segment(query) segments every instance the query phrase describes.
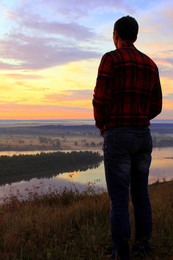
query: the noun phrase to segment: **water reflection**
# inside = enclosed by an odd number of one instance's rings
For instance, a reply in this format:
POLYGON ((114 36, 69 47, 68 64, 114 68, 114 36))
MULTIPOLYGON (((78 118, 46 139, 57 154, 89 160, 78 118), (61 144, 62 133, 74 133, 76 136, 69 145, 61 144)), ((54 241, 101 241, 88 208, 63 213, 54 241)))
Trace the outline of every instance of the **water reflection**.
MULTIPOLYGON (((158 181, 156 180, 163 181, 163 179, 169 180, 173 178, 173 147, 170 148, 154 148, 153 150, 152 157, 152 161, 150 170, 149 183, 152 184, 152 183, 158 181)), ((105 187, 106 187, 105 183, 104 166, 103 161, 98 168, 90 170, 89 168, 86 172, 74 172, 69 175, 69 173, 64 173, 60 176, 56 176, 59 178, 64 178, 71 181, 76 182, 85 183, 90 181, 94 182, 98 185, 105 187)))
MULTIPOLYGON (((0 204, 2 204, 10 201, 11 199, 18 198, 18 200, 26 200, 34 198, 36 194, 37 195, 42 196, 40 195, 48 194, 53 192, 57 192, 60 193, 64 191, 64 189, 81 192, 86 190, 92 185, 79 183, 74 183, 64 179, 58 179, 54 177, 50 179, 42 178, 40 179, 34 178, 29 181, 24 181, 18 182, 11 184, 7 184, 0 187, 0 204)), ((95 188, 99 189, 99 186, 95 188)))
POLYGON ((169 147, 167 148, 155 148, 153 149, 152 158, 153 158, 152 161, 150 172, 149 180, 150 184, 157 181, 157 180, 162 181, 165 179, 165 180, 169 180, 173 179, 173 147, 169 147))
POLYGON ((38 166, 37 170, 35 167, 32 168, 36 170, 23 171, 25 170, 18 168, 15 169, 17 175, 11 171, 6 171, 6 174, 2 173, 2 176, 0 173, 0 185, 9 184, 16 182, 24 181, 28 181, 32 179, 33 178, 39 178, 37 179, 44 178, 50 178, 56 176, 63 175, 65 170, 67 174, 71 174, 76 171, 80 172, 84 172, 90 169, 97 168, 99 165, 99 163, 97 163, 89 165, 80 165, 80 161, 75 164, 71 163, 73 164, 67 164, 61 165, 55 164, 55 165, 54 169, 47 169, 43 170, 44 168, 43 166, 41 171, 38 166))
MULTIPOLYGON (((94 184, 95 188, 101 187, 106 188, 104 170, 104 166, 103 161, 99 166, 95 167, 85 168, 84 169, 72 172, 68 172, 54 176, 51 178, 42 178, 40 179, 34 178, 29 181, 23 181, 19 183, 7 184, 0 187, 0 202, 3 203, 4 199, 9 197, 10 195, 19 197, 19 199, 26 199, 32 196, 36 191, 39 195, 44 194, 57 190, 61 191, 65 188, 74 190, 77 189, 80 191, 88 189, 88 183, 94 184)), ((173 148, 154 148, 152 156, 153 158, 150 171, 149 182, 150 184, 157 181, 157 180, 162 181, 164 179, 168 180, 173 179, 173 148)))

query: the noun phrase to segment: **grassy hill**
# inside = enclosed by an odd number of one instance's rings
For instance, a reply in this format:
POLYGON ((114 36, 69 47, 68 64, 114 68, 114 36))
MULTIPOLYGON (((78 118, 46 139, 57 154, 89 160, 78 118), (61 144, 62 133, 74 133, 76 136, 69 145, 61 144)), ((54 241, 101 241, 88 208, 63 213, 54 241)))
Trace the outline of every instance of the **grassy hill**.
MULTIPOLYGON (((28 259, 61 260, 65 259, 68 260, 105 260, 108 253, 112 246, 109 225, 109 200, 106 192, 102 191, 97 195, 93 190, 89 189, 88 192, 74 194, 70 191, 65 190, 62 194, 55 192, 50 195, 46 195, 39 198, 36 194, 31 194, 32 200, 28 201, 19 202, 16 197, 11 198, 11 203, 2 205, 0 207, 0 260, 7 259, 11 260, 15 259, 30 260, 28 259)), ((169 260, 173 259, 173 201, 173 181, 151 185, 149 189, 153 211, 153 233, 151 243, 153 249, 151 255, 146 259, 161 260, 169 260)), ((132 232, 134 228, 134 222, 131 202, 130 205, 130 213, 132 228, 132 232)), ((133 241, 133 235, 132 237, 131 245, 133 241)))

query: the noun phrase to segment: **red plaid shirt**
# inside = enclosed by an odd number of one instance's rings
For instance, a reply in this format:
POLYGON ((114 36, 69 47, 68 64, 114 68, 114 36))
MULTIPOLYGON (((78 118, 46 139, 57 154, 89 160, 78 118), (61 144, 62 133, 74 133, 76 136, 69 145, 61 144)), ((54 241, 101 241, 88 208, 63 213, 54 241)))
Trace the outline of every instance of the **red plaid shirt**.
POLYGON ((123 126, 150 126, 150 119, 154 118, 161 112, 162 106, 162 93, 157 65, 147 56, 136 49, 132 43, 123 43, 121 47, 113 51, 106 53, 102 58, 98 71, 98 75, 96 85, 94 92, 93 104, 94 108, 94 114, 96 125, 100 130, 103 135, 106 130, 111 128, 123 126))

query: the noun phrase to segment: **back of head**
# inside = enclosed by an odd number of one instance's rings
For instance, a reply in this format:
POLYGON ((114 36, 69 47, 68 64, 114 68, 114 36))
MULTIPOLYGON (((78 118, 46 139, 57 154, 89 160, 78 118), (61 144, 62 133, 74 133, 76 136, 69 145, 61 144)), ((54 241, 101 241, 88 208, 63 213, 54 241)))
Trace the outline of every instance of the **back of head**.
POLYGON ((114 31, 117 31, 122 40, 133 42, 136 40, 138 32, 138 28, 139 28, 137 21, 132 17, 128 16, 124 16, 115 22, 114 27, 114 31))

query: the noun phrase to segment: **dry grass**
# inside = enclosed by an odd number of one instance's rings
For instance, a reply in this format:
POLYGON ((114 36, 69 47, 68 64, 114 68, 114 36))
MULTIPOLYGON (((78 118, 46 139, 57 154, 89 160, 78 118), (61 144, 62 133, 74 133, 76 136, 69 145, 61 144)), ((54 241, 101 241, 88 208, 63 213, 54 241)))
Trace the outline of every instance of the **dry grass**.
MULTIPOLYGON (((17 259, 27 260, 32 259, 61 260, 65 259, 70 260, 95 260, 93 259, 101 260, 106 259, 106 256, 112 246, 109 227, 109 200, 105 191, 97 195, 93 190, 83 193, 75 193, 65 190, 61 195, 57 192, 40 197, 35 194, 31 194, 32 200, 26 202, 20 202, 13 196, 11 203, 0 206, 0 259, 6 259, 10 260, 17 259)), ((173 259, 173 236, 172 232, 173 228, 173 182, 169 182, 150 186, 150 193, 153 212, 153 234, 151 242, 153 249, 151 256, 146 259, 161 260, 169 260, 173 259)), ((130 206, 131 223, 133 227, 132 209, 130 206)))

